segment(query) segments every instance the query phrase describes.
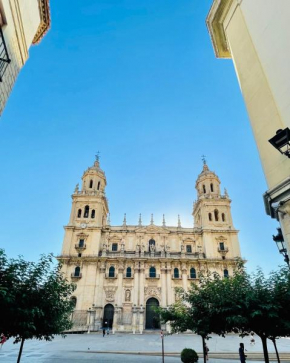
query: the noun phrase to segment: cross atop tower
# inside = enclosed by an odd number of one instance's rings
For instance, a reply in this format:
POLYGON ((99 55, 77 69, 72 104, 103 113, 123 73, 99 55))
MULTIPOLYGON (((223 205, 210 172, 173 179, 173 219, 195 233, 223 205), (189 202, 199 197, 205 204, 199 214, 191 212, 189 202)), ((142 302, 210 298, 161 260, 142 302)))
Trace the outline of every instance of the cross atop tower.
POLYGON ((204 155, 202 155, 202 159, 204 166, 206 163, 206 156, 204 155))

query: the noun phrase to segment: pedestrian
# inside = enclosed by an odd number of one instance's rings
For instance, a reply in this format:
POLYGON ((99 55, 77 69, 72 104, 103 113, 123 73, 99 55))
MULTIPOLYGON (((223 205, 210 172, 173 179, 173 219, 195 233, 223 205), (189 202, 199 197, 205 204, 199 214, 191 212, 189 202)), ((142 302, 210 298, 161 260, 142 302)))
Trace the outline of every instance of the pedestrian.
POLYGON ((6 336, 2 333, 0 337, 0 341, 1 349, 3 345, 7 340, 6 336))
POLYGON ((254 332, 251 332, 251 336, 250 343, 251 345, 255 345, 254 332))
POLYGON ((240 361, 241 363, 245 363, 246 361, 246 357, 247 357, 244 352, 245 351, 244 344, 242 343, 240 343, 239 353, 240 361))
POLYGON ((208 355, 209 349, 206 343, 205 342, 204 350, 206 359, 208 362, 208 355))
POLYGON ((106 332, 105 327, 103 327, 103 338, 105 336, 106 332))

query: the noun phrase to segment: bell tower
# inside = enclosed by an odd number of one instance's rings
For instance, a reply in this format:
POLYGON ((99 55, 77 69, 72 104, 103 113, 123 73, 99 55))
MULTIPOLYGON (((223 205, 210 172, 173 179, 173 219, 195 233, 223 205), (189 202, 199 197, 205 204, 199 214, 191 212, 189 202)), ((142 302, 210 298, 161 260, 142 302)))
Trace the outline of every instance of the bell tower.
POLYGON ((62 254, 67 255, 79 255, 94 254, 98 254, 100 250, 101 229, 106 226, 107 214, 109 213, 109 209, 106 196, 105 197, 106 178, 105 174, 100 167, 99 158, 97 155, 94 164, 85 171, 82 177, 82 185, 80 189, 78 183, 76 186, 74 192, 72 195, 72 205, 70 217, 68 225, 64 227, 65 229, 65 235, 62 254))
POLYGON ((209 170, 208 166, 204 160, 203 171, 199 174, 195 187, 197 191, 197 201, 195 201, 193 211, 194 221, 195 227, 206 229, 220 229, 221 227, 230 229, 234 228, 232 220, 230 205, 231 201, 226 190, 225 189, 224 195, 221 194, 220 187, 221 182, 218 177, 214 172, 209 170))
POLYGON ((194 223, 195 227, 201 230, 204 249, 207 258, 215 258, 220 253, 224 259, 229 250, 232 256, 240 256, 240 251, 238 239, 238 232, 234 227, 231 212, 231 201, 226 190, 225 190, 224 194, 221 194, 220 187, 220 181, 218 177, 213 171, 209 170, 208 166, 204 159, 203 169, 197 179, 195 187, 197 191, 197 199, 194 203, 193 210, 194 223))

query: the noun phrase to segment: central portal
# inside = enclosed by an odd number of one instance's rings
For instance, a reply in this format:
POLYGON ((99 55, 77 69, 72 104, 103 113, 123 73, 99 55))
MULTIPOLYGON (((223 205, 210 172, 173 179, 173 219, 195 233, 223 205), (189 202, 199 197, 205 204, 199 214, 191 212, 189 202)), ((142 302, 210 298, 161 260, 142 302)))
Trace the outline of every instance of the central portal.
POLYGON ((159 303, 157 299, 153 298, 151 298, 147 300, 146 307, 146 322, 145 329, 160 329, 160 320, 158 312, 155 311, 156 308, 159 307, 159 303))
POLYGON ((103 327, 107 327, 112 328, 113 324, 114 312, 114 308, 112 304, 107 304, 104 309, 103 323, 103 327))

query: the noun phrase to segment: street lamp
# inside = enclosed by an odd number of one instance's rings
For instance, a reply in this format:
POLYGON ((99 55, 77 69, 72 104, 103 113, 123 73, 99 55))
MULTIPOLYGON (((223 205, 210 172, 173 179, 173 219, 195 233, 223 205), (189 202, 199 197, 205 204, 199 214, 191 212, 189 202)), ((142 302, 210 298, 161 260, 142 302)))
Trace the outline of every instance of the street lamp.
POLYGON ((288 127, 283 130, 281 129, 277 130, 276 135, 269 140, 268 140, 281 154, 286 155, 289 159, 290 157, 290 131, 288 127))
POLYGON ((282 256, 283 254, 284 260, 290 268, 289 262, 289 258, 286 247, 285 246, 284 239, 282 233, 281 228, 277 228, 278 233, 275 237, 273 234, 273 239, 276 243, 280 254, 281 252, 282 256))

